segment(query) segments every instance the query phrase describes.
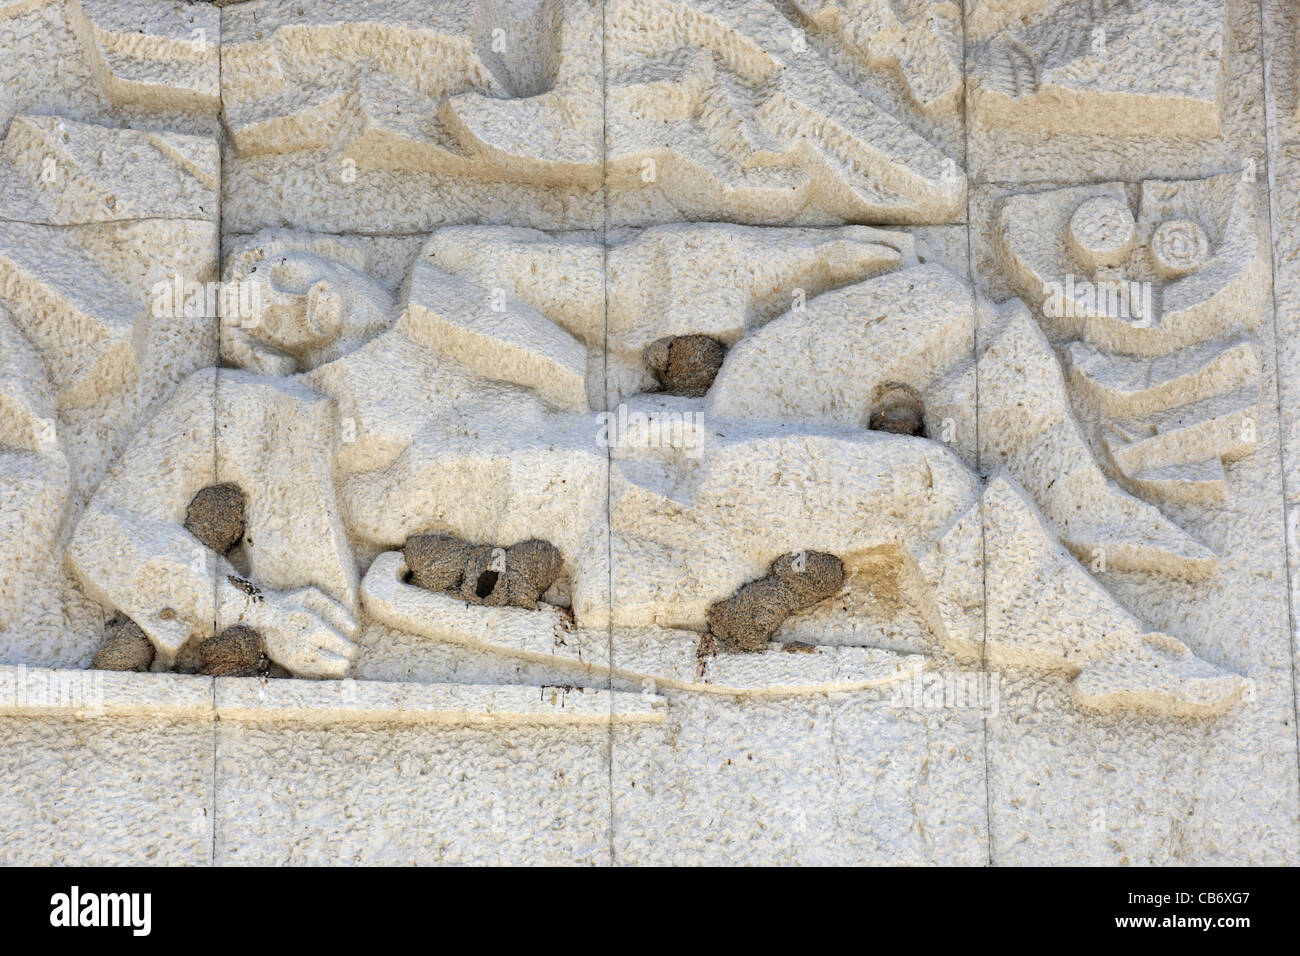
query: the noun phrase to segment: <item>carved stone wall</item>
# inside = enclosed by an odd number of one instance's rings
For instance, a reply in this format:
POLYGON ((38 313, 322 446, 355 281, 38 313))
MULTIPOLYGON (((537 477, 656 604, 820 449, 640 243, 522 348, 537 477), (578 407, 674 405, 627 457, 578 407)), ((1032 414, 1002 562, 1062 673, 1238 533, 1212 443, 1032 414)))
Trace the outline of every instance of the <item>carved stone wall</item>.
POLYGON ((22 0, 0 3, 0 761, 0 862, 350 863, 1295 863, 1300 844, 1295 615, 1300 503, 1300 254, 1292 226, 1300 200, 1300 21, 1283 0, 241 0, 22 0))

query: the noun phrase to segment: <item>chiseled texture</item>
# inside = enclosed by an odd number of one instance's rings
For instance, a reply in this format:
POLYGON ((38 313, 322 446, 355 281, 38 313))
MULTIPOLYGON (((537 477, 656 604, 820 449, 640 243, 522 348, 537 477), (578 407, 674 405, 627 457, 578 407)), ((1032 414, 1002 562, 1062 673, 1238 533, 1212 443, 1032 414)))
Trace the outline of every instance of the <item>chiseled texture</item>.
POLYGON ((0 765, 9 784, 0 791, 0 861, 7 865, 203 865, 212 862, 213 737, 210 723, 165 717, 134 716, 96 719, 70 715, 52 717, 11 717, 0 720, 0 765))

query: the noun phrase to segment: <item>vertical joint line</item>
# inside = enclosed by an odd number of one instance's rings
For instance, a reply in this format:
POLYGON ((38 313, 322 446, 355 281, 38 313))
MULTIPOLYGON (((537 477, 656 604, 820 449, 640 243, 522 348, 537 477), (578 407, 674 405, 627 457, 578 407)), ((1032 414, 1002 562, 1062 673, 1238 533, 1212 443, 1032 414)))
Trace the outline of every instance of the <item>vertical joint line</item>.
MULTIPOLYGON (((608 826, 608 857, 611 867, 615 861, 615 816, 614 765, 615 727, 613 620, 614 580, 612 538, 612 443, 606 442, 606 504, 607 622, 607 672, 606 686, 609 704, 606 756, 607 762, 608 826)), ((608 105, 607 56, 607 13, 606 0, 599 0, 601 16, 601 119, 602 144, 600 201, 601 205, 601 226, 602 304, 604 329, 602 343, 602 400, 608 413, 610 399, 609 364, 609 295, 608 238, 610 217, 607 180, 608 140, 607 110, 608 105)))
MULTIPOLYGON (((1300 787, 1300 700, 1297 696, 1297 649, 1295 632, 1296 616, 1293 595, 1294 586, 1288 508, 1288 474, 1282 425, 1283 421, 1279 311, 1277 294, 1278 256, 1275 240, 1275 175, 1273 155, 1282 155, 1277 143, 1275 106, 1270 88, 1271 54, 1265 28, 1265 4, 1261 1, 1258 7, 1260 22, 1261 79, 1265 117, 1265 157, 1269 250, 1272 311, 1277 437, 1281 498, 1283 559, 1286 572, 1285 592, 1287 605, 1288 643, 1290 654, 1292 725, 1296 735, 1297 782, 1300 787)), ((1300 25, 1300 14, 1293 5, 1286 35, 1294 46, 1297 42, 1297 29, 1300 25)), ((1291 93, 1296 96, 1295 88, 1300 77, 1293 77, 1291 93)), ((1291 56, 1294 61, 1300 51, 1291 49, 1291 56)))
MULTIPOLYGON (((962 171, 966 178, 965 224, 967 279, 971 289, 970 300, 972 312, 972 360, 974 364, 974 443, 976 470, 981 489, 978 505, 981 545, 981 617, 982 639, 980 649, 980 670, 985 681, 990 679, 987 661, 988 621, 988 588, 985 502, 983 492, 986 482, 981 451, 979 357, 980 338, 978 296, 975 277, 971 219, 972 203, 972 180, 969 161, 969 143, 971 126, 967 55, 967 4, 963 1, 961 9, 962 114, 962 171)), ((990 867, 994 862, 992 795, 988 716, 987 706, 981 718, 986 810, 986 862, 990 867)))

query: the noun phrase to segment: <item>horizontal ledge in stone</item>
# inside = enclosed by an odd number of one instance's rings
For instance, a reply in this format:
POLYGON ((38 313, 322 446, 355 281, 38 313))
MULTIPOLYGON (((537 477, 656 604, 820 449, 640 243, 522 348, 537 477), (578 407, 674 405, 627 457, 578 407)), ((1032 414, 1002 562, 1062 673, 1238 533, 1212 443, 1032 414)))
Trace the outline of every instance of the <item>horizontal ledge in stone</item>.
POLYGON ((34 716, 67 715, 88 717, 141 715, 202 717, 210 714, 213 706, 213 678, 195 675, 48 668, 19 666, 0 666, 0 716, 34 716))
POLYGON ((216 682, 216 715, 221 719, 254 721, 281 720, 336 722, 396 721, 422 723, 557 724, 605 724, 611 722, 657 722, 665 720, 665 699, 655 695, 564 686, 449 684, 431 684, 357 680, 323 681, 279 680, 263 681, 256 678, 218 678, 216 682))
POLYGON ((216 678, 194 675, 41 668, 20 666, 0 666, 0 717, 72 716, 90 718, 105 716, 175 716, 246 721, 293 721, 343 724, 373 722, 510 725, 567 725, 665 721, 665 699, 659 695, 562 686, 446 684, 349 680, 334 681, 246 678, 216 678))

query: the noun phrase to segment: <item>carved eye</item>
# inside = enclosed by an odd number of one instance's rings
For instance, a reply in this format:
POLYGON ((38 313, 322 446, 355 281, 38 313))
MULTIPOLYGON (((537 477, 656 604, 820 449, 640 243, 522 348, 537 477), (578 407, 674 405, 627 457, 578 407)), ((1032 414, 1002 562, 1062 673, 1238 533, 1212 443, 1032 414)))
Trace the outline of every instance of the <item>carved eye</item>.
POLYGON ((1189 219, 1171 219, 1163 222, 1154 230, 1150 243, 1150 250, 1155 268, 1163 278, 1172 279, 1184 276, 1201 268, 1209 258, 1209 244, 1207 236, 1199 224, 1189 219))
POLYGON ((311 267, 311 263, 298 257, 282 256, 273 261, 270 271, 271 284, 276 291, 292 295, 305 295, 313 283, 315 272, 311 267))

